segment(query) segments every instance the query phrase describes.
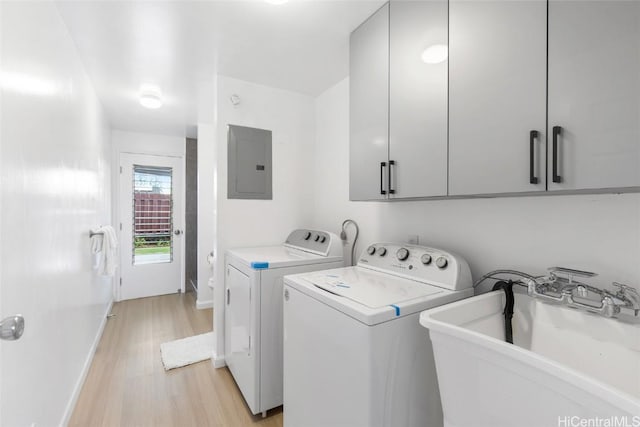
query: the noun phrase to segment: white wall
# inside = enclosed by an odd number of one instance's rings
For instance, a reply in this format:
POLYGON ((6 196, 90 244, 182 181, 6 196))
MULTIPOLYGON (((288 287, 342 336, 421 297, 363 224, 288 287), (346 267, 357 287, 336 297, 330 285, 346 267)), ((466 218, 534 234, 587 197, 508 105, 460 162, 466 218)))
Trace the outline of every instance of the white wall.
MULTIPOLYGON (((111 183, 113 196, 112 211, 114 226, 118 232, 119 240, 123 243, 118 229, 120 204, 119 184, 120 174, 120 157, 121 153, 147 154, 151 155, 181 157, 184 165, 186 146, 186 141, 184 137, 125 131, 123 130, 112 130, 111 134, 112 146, 111 152, 112 160, 112 179, 111 183)), ((181 281, 180 286, 183 291, 185 290, 184 277, 184 268, 181 274, 181 281)), ((120 300, 120 289, 116 286, 114 293, 116 300, 120 300)), ((119 283, 121 268, 117 269, 115 283, 119 283)), ((183 249, 182 252, 184 257, 184 242, 182 238, 183 249)), ((184 175, 181 181, 184 182, 184 175)))
POLYGON ((314 101, 311 97, 287 91, 275 89, 219 75, 217 83, 217 130, 216 134, 217 182, 216 219, 217 225, 216 248, 214 312, 214 328, 216 332, 216 351, 218 356, 223 354, 224 284, 224 254, 227 249, 235 247, 281 244, 293 228, 309 227, 313 202, 313 185, 314 101), (273 130, 272 150, 273 178, 273 200, 227 200, 227 124, 247 126, 273 130), (234 107, 230 101, 231 94, 237 94, 241 100, 240 105, 234 107))
POLYGON ((315 116, 316 120, 314 210, 313 226, 337 232, 344 218, 353 218, 360 224, 361 234, 358 252, 375 240, 406 241, 409 235, 419 235, 421 244, 445 248, 461 254, 470 264, 474 278, 497 268, 513 268, 535 274, 544 273, 547 267, 563 266, 599 272, 598 283, 607 284, 614 280, 625 282, 640 287, 640 194, 557 196, 399 202, 352 202, 348 201, 349 151, 349 115, 348 78, 317 97, 315 116))
POLYGON ((0 129, 1 209, 0 240, 2 267, 1 276, 1 317, 22 313, 27 321, 24 336, 18 341, 0 343, 2 375, 0 386, 2 391, 0 424, 7 426, 28 425, 50 426, 64 423, 71 412, 111 302, 111 280, 94 274, 90 252, 89 229, 110 222, 110 164, 108 123, 70 37, 53 2, 0 2, 0 31, 2 42, 0 53, 0 129))
POLYGON ((208 282, 213 273, 213 269, 207 260, 207 256, 214 250, 215 228, 215 172, 216 168, 215 147, 215 136, 216 130, 214 124, 200 122, 198 126, 198 248, 197 270, 198 274, 197 308, 213 307, 213 291, 208 287, 208 282))
POLYGON ((197 263, 198 279, 197 308, 207 308, 213 306, 213 291, 209 288, 208 283, 213 274, 213 266, 208 262, 207 257, 215 248, 215 214, 216 208, 215 203, 217 163, 216 154, 216 84, 217 80, 214 75, 209 79, 201 80, 198 85, 198 123, 197 127, 198 161, 198 248, 197 263))
MULTIPOLYGON (((160 155, 184 157, 185 153, 185 137, 181 136, 173 136, 156 134, 133 132, 121 130, 112 130, 113 151, 116 155, 122 152, 144 154, 160 155)), ((114 164, 114 170, 118 166, 114 164)))

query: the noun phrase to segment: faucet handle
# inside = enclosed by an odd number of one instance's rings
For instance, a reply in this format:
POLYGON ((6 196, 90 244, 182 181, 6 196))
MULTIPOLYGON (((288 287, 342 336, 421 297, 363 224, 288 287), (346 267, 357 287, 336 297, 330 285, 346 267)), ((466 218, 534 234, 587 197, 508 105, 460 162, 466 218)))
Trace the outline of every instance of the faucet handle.
POLYGON ((612 282, 613 286, 619 288, 618 292, 616 293, 616 297, 622 300, 626 303, 626 307, 634 310, 636 318, 640 313, 640 295, 637 290, 633 287, 617 282, 612 282))
POLYGON ((611 282, 614 287, 618 288, 618 295, 622 295, 633 294, 638 295, 638 291, 635 288, 625 284, 617 282, 611 282))

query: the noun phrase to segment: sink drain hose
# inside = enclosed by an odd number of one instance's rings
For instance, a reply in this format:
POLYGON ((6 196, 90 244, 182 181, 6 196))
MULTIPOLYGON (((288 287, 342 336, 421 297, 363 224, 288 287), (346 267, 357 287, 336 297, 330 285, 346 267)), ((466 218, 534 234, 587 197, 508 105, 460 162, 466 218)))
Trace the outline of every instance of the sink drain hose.
POLYGON ((505 341, 513 345, 512 319, 514 312, 514 299, 513 286, 514 282, 510 280, 508 281, 500 281, 496 282, 492 290, 495 291, 501 289, 505 292, 505 299, 506 299, 504 311, 503 310, 504 319, 505 341))

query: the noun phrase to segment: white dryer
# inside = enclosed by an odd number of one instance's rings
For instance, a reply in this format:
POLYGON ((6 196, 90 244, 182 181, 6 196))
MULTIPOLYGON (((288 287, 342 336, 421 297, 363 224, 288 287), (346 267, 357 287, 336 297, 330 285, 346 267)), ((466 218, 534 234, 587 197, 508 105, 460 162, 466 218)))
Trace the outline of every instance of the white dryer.
POLYGON ((433 354, 427 331, 419 323, 420 311, 474 295, 469 267, 463 259, 453 253, 428 247, 382 243, 370 246, 355 266, 285 277, 284 296, 284 425, 290 427, 340 426, 359 427, 396 426, 435 427, 442 426, 442 412, 433 354))
POLYGON ((225 362, 230 370, 252 413, 266 415, 267 410, 282 405, 283 400, 282 383, 282 333, 283 323, 282 306, 283 276, 344 266, 342 243, 336 235, 328 232, 309 230, 294 230, 287 238, 284 244, 275 246, 234 249, 226 252, 225 263, 225 362))

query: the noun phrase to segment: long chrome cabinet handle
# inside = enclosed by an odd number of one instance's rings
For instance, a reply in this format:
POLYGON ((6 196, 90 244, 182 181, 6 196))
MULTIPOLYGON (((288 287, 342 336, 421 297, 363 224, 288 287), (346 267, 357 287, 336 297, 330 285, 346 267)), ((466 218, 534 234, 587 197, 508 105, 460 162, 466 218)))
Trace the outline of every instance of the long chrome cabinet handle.
POLYGON ((553 149, 552 172, 553 175, 552 180, 554 183, 558 183, 562 182, 562 177, 558 173, 558 159, 559 155, 558 151, 559 147, 559 138, 562 133, 562 127, 558 126, 553 126, 553 144, 552 151, 553 149))
POLYGON ((382 195, 386 195, 387 193, 384 188, 384 170, 386 166, 386 162, 381 162, 380 165, 380 194, 382 195))
POLYGON ((539 133, 535 130, 530 130, 530 143, 529 141, 530 149, 530 175, 529 180, 530 184, 538 184, 538 179, 535 175, 535 142, 538 137, 539 133))

